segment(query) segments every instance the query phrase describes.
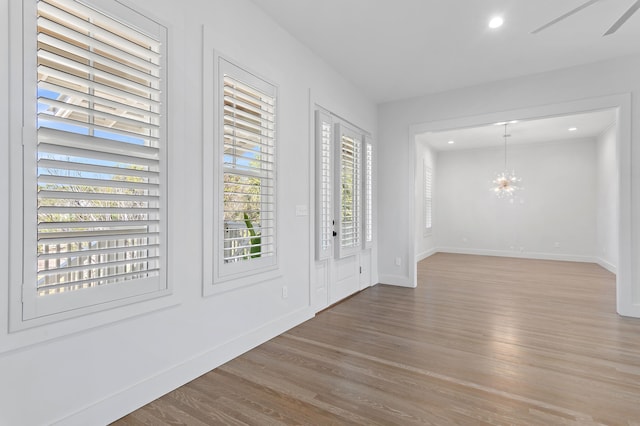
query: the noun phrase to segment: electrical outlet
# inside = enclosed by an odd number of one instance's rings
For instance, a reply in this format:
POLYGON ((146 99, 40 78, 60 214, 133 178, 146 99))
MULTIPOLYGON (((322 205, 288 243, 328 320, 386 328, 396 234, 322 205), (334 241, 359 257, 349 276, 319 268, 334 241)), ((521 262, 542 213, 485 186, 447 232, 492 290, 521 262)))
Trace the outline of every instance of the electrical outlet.
POLYGON ((395 260, 395 265, 397 266, 401 266, 402 262, 402 261, 401 257, 396 257, 395 260))
POLYGON ((287 286, 283 286, 282 289, 282 298, 284 299, 288 298, 288 290, 287 286))
POLYGON ((555 248, 560 248, 560 242, 555 242, 554 245, 555 248))

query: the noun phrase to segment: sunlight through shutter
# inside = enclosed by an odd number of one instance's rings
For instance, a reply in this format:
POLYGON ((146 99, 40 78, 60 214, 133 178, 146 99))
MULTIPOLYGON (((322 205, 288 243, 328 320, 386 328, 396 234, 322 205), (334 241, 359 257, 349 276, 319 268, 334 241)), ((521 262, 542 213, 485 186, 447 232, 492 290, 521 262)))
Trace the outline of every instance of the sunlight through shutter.
POLYGON ((362 179, 361 170, 361 153, 362 145, 361 136, 338 123, 336 127, 339 139, 337 155, 339 162, 337 176, 340 183, 338 209, 339 227, 338 235, 339 239, 338 250, 338 256, 343 257, 357 252, 361 246, 362 221, 361 198, 362 179))
POLYGON ((223 84, 223 105, 224 129, 223 160, 224 176, 223 201, 224 219, 223 262, 226 264, 267 258, 275 255, 275 87, 268 91, 260 89, 229 74, 225 74, 223 84))
POLYGON ((156 38, 74 0, 40 0, 38 4, 38 117, 37 121, 38 195, 38 277, 37 289, 40 296, 158 276, 160 269, 161 199, 163 192, 161 174, 161 42, 156 38))

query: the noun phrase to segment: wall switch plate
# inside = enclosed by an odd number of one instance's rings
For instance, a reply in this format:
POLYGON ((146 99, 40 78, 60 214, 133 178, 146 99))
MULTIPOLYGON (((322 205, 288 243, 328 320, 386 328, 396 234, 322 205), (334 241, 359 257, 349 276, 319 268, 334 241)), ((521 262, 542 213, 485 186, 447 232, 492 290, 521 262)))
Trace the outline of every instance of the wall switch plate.
POLYGON ((402 261, 401 257, 396 257, 395 260, 395 265, 397 266, 401 266, 402 261))
POLYGON ((282 289, 282 298, 284 299, 288 298, 288 290, 287 286, 283 286, 282 289))

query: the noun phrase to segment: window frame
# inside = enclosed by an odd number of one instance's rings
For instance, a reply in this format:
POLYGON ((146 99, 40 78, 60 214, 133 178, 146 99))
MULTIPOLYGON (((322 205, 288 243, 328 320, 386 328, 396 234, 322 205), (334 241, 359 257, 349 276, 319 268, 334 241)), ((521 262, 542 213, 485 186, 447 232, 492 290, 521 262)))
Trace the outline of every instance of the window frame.
POLYGON ((279 206, 278 153, 277 143, 278 121, 277 109, 279 88, 276 84, 243 66, 213 48, 211 30, 205 25, 203 31, 203 127, 203 296, 209 296, 253 284, 280 276, 278 253, 279 206), (265 92, 271 90, 275 101, 274 145, 273 196, 273 205, 274 227, 272 236, 273 240, 273 255, 257 259, 225 264, 223 256, 224 250, 224 198, 224 157, 223 153, 224 141, 223 111, 224 99, 224 72, 236 73, 233 78, 265 92))
MULTIPOLYGON (((168 28, 147 14, 119 2, 104 0, 81 0, 79 4, 96 10, 111 18, 157 38, 161 44, 160 81, 161 96, 159 145, 160 183, 160 271, 157 277, 147 279, 124 281, 114 285, 108 285, 43 296, 37 296, 35 285, 37 258, 37 193, 28 194, 22 188, 36 188, 37 174, 37 74, 37 2, 24 1, 12 11, 13 23, 9 33, 16 35, 10 46, 10 79, 11 83, 10 100, 17 107, 9 118, 11 139, 10 148, 10 175, 11 179, 10 224, 9 238, 12 255, 10 259, 9 276, 10 282, 9 331, 16 331, 162 297, 171 294, 172 289, 167 279, 167 235, 168 231, 167 200, 168 169, 167 164, 167 74, 168 28)), ((146 305, 151 309, 155 303, 146 305)))

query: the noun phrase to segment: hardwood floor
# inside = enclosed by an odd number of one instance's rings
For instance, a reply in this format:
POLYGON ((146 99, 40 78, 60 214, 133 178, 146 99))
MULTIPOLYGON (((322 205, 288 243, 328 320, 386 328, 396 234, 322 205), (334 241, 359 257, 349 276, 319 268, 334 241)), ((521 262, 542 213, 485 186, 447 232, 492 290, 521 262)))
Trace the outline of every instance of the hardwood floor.
POLYGON ((323 424, 548 425, 640 425, 640 320, 620 317, 615 312, 615 277, 598 265, 547 261, 446 254, 437 254, 419 263, 419 284, 417 290, 381 285, 369 289, 119 420, 116 425, 165 424, 211 425, 323 424))

